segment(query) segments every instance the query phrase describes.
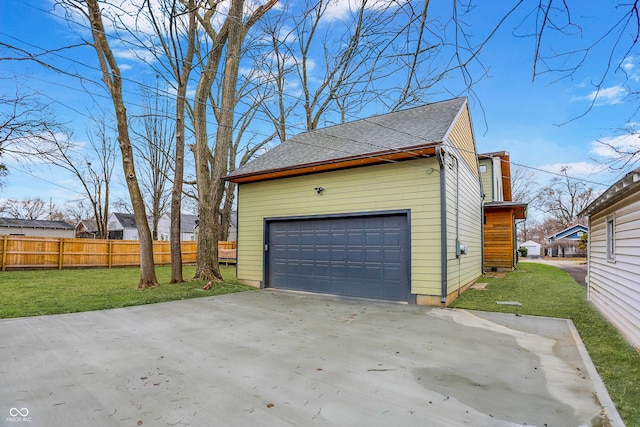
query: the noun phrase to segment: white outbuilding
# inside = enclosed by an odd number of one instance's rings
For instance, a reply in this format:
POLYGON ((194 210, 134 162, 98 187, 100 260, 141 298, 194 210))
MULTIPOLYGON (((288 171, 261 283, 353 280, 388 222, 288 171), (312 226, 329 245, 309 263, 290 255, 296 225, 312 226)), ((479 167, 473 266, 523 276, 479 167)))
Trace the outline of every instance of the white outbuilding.
POLYGON ((525 247, 528 251, 528 255, 526 255, 530 257, 533 256, 540 256, 541 254, 541 245, 535 241, 529 240, 520 245, 520 247, 525 247))

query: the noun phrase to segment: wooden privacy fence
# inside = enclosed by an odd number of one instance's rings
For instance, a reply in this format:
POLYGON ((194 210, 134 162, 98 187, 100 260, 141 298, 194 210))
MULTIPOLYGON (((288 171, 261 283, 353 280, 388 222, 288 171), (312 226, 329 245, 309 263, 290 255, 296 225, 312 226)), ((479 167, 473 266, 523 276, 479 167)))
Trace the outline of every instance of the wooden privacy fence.
MULTIPOLYGON (((101 267, 106 268, 128 266, 139 266, 139 241, 129 240, 102 240, 34 237, 16 236, 0 236, 2 244, 0 248, 1 264, 2 271, 11 270, 43 268, 44 269, 85 268, 101 267)), ((171 264, 170 241, 154 241, 153 245, 154 253, 154 261, 156 265, 171 264)), ((197 248, 197 241, 185 241, 181 242, 183 263, 188 264, 196 262, 197 248)), ((235 249, 236 242, 219 242, 219 249, 235 249)))

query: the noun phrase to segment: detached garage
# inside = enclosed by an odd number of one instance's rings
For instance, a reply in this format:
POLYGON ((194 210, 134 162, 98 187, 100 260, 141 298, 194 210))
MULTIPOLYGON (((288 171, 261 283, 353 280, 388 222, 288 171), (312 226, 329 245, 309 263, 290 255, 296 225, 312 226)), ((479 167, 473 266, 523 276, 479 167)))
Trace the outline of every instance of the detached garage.
POLYGON ((230 174, 227 179, 238 184, 238 233, 237 274, 240 281, 258 286, 435 305, 447 304, 482 274, 482 201, 475 142, 466 98, 457 98, 411 109, 299 134, 230 174))

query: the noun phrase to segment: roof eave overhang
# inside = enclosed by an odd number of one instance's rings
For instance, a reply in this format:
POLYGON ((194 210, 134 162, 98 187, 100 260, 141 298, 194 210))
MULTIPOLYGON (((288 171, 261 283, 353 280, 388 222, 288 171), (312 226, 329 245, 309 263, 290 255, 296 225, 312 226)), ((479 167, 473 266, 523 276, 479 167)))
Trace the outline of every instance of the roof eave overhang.
POLYGON ((592 215, 594 213, 605 209, 622 199, 632 192, 636 191, 640 186, 640 170, 636 170, 627 174, 625 177, 614 184, 595 200, 586 208, 578 214, 579 217, 592 215))
POLYGON ((311 174, 353 168, 358 167, 434 156, 438 143, 433 143, 426 146, 414 147, 350 157, 321 162, 297 165, 293 167, 255 172, 242 175, 234 175, 225 177, 222 179, 236 183, 249 183, 311 174))
POLYGON ((493 202, 484 204, 485 210, 509 210, 515 215, 515 219, 527 219, 527 211, 528 205, 527 203, 507 202, 493 202))

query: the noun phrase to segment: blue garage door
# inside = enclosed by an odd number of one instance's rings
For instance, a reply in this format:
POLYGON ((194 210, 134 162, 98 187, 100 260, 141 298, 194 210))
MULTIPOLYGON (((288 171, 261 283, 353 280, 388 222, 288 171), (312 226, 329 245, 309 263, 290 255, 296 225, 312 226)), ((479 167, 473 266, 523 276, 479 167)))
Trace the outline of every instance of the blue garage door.
POLYGON ((408 301, 410 286, 410 249, 408 217, 406 213, 395 214, 267 221, 267 244, 266 249, 267 287, 334 294, 348 296, 403 301, 408 301))

